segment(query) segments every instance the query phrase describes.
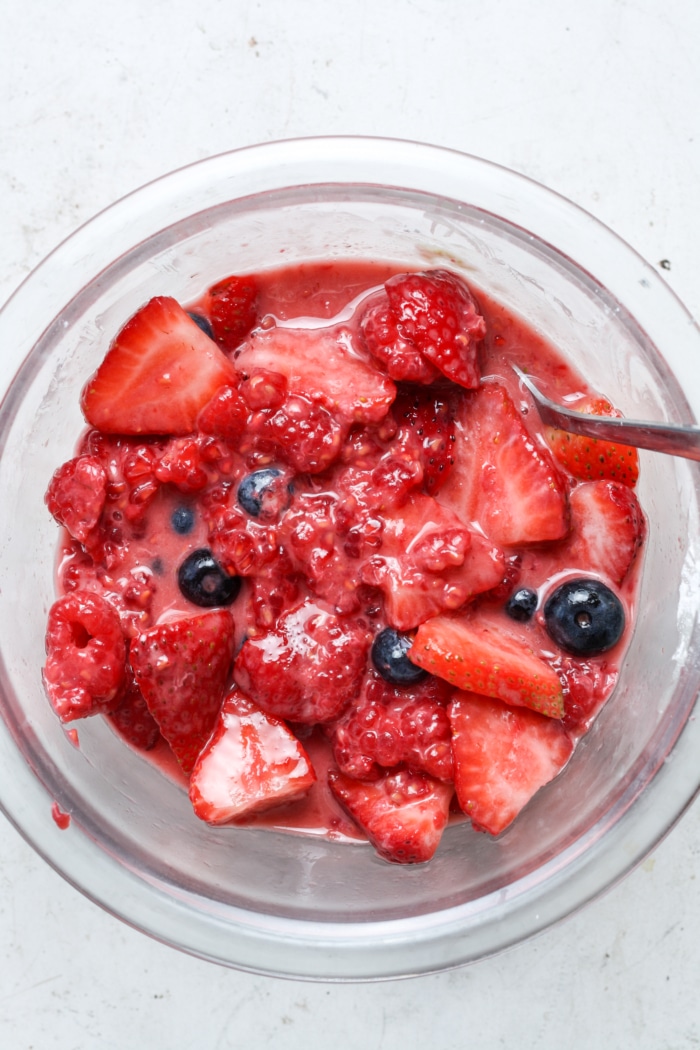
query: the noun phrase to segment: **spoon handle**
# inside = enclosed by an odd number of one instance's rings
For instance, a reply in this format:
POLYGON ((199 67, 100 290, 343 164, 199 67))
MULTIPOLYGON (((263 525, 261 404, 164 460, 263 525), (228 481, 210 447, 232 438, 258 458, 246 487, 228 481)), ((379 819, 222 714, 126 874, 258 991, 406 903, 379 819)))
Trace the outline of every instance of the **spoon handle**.
POLYGON ((514 365, 514 369, 519 379, 532 396, 541 419, 545 424, 574 433, 685 458, 700 461, 700 426, 676 425, 660 422, 648 422, 631 419, 594 416, 574 411, 557 404, 544 396, 530 378, 514 365))

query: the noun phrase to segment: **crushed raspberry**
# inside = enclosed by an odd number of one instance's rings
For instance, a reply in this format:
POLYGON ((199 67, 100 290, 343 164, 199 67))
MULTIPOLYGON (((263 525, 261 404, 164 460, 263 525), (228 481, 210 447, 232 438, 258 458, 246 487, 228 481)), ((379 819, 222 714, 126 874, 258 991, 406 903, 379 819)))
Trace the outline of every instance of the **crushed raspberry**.
POLYGON ((96 457, 86 455, 77 457, 68 461, 54 473, 48 488, 45 499, 47 507, 56 520, 67 529, 71 536, 82 543, 86 540, 100 519, 106 498, 107 488, 107 477, 102 465, 96 457))
POLYGON ((276 409, 262 409, 256 412, 249 421, 248 433, 239 446, 240 452, 246 455, 254 454, 251 462, 265 462, 265 454, 275 453, 299 472, 317 473, 327 469, 340 454, 347 427, 333 417, 327 409, 299 395, 291 395, 276 409))

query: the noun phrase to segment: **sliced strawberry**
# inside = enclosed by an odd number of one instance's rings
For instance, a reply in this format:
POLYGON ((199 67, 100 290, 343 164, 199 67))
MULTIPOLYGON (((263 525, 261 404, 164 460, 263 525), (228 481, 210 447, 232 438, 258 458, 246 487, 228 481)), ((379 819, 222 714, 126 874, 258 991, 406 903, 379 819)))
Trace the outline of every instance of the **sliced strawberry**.
POLYGON ((562 685, 555 671, 519 640, 475 619, 437 616, 419 627, 410 650, 410 661, 432 673, 443 678, 456 688, 503 700, 506 704, 528 707, 552 718, 561 718, 565 712, 562 685))
POLYGON ((370 633, 361 620, 336 616, 323 610, 312 601, 307 601, 281 616, 271 631, 248 637, 237 656, 235 664, 235 681, 266 713, 295 722, 310 724, 328 722, 336 719, 359 692, 370 642, 370 633))
POLYGON ((491 540, 503 546, 516 546, 560 539, 566 535, 569 526, 568 507, 565 483, 548 449, 537 444, 530 435, 506 389, 497 382, 487 382, 473 393, 465 396, 458 411, 453 470, 439 497, 441 502, 450 507, 466 521, 477 521, 491 540))
MULTIPOLYGON (((427 272, 395 275, 384 284, 399 343, 389 347, 368 343, 371 353, 389 355, 403 343, 412 344, 426 360, 455 383, 470 390, 479 384, 478 345, 486 333, 486 325, 467 286, 455 275, 441 269, 427 272)), ((390 327, 386 333, 390 336, 393 332, 390 327)), ((379 325, 377 335, 383 334, 379 325)), ((369 333, 365 330, 365 340, 369 333)))
POLYGON ((628 485, 613 481, 597 481, 580 484, 570 496, 572 523, 572 533, 562 553, 562 557, 570 567, 598 573, 619 585, 627 575, 643 542, 646 531, 646 520, 636 495, 628 485))
POLYGON ((90 456, 79 456, 68 461, 55 472, 49 484, 45 499, 45 503, 56 521, 67 529, 71 536, 83 544, 99 521, 105 504, 107 489, 107 478, 104 468, 97 458, 90 456))
POLYGON ((396 390, 393 382, 376 368, 353 354, 347 329, 300 330, 282 327, 253 333, 236 356, 236 366, 245 377, 260 369, 280 374, 286 378, 290 393, 318 402, 344 424, 376 422, 384 417, 394 399, 396 390))
POLYGON ((151 750, 160 738, 160 731, 157 723, 151 714, 129 667, 128 676, 128 684, 123 691, 118 706, 106 716, 122 738, 139 750, 151 750))
POLYGON ((202 820, 215 825, 243 819, 277 805, 303 798, 317 778, 306 753, 300 743, 283 722, 264 713, 247 697, 234 687, 226 696, 212 735, 196 762, 190 781, 190 798, 196 815, 202 820))
POLYGON ((239 346, 258 322, 258 286, 254 277, 234 275, 221 280, 209 289, 208 297, 209 317, 215 340, 225 351, 231 352, 239 346))
POLYGON ((396 444, 416 450, 423 467, 423 487, 428 494, 434 495, 447 480, 454 462, 455 427, 453 402, 444 393, 418 388, 409 389, 403 388, 392 407, 392 413, 398 425, 398 432, 394 440, 396 444))
POLYGON ((191 772, 197 757, 210 736, 221 707, 233 657, 234 639, 233 619, 228 611, 217 610, 197 616, 159 624, 140 634, 131 644, 130 659, 136 681, 155 720, 186 774, 191 772))
POLYGON ((448 819, 454 787, 423 774, 404 770, 387 774, 380 779, 369 783, 352 779, 332 769, 328 776, 328 783, 334 796, 366 835, 381 857, 394 863, 418 863, 428 861, 435 853, 448 819))
POLYGON ((236 373, 231 363, 174 299, 167 297, 157 297, 152 299, 133 316, 119 332, 101 365, 83 389, 81 403, 86 420, 102 432, 112 434, 145 434, 186 435, 194 430, 199 413, 220 387, 236 381, 236 373))
POLYGON ((452 727, 455 768, 455 788, 461 809, 471 820, 475 828, 497 835, 507 827, 541 787, 555 777, 566 764, 573 750, 573 744, 561 723, 524 708, 517 708, 467 692, 456 693, 449 707, 449 715, 452 727))
MULTIPOLYGON (((636 484, 639 473, 639 458, 637 449, 623 444, 575 434, 552 427, 544 427, 544 435, 558 462, 573 476, 584 481, 607 479, 616 481, 632 487, 636 484)), ((585 396, 566 406, 586 414, 608 417, 620 417, 620 413, 604 398, 593 396, 585 396)))
POLYGON ((48 697, 59 718, 64 722, 109 711, 118 700, 125 676, 126 647, 118 615, 108 602, 98 594, 85 591, 75 591, 58 599, 49 610, 46 637, 47 658, 43 671, 43 680, 48 697))
POLYGON ((362 316, 360 322, 360 331, 363 344, 370 354, 378 360, 391 378, 396 381, 426 384, 432 383, 440 374, 437 368, 427 360, 413 342, 402 337, 400 320, 392 310, 387 297, 383 295, 379 301, 373 301, 362 316))
POLYGON ((371 555, 361 571, 364 582, 380 588, 384 594, 387 619, 390 625, 402 631, 413 628, 438 612, 457 609, 474 596, 498 585, 505 574, 503 554, 481 535, 465 526, 453 513, 428 496, 415 494, 397 511, 385 512, 381 546, 377 554, 371 555))
POLYGON ((404 763, 414 770, 422 771, 440 780, 452 782, 453 768, 450 726, 446 711, 446 704, 453 690, 442 680, 429 675, 421 682, 408 686, 395 686, 369 671, 359 698, 329 731, 335 759, 341 771, 351 777, 366 780, 379 778, 383 769, 404 763))

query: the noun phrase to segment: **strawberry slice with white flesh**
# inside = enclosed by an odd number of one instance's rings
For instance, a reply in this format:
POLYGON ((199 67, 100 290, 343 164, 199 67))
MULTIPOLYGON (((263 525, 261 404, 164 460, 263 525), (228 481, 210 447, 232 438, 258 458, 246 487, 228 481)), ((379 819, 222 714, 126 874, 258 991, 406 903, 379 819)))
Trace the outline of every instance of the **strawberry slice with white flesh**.
POLYGON ((646 519, 634 491, 624 483, 608 480, 580 484, 571 494, 572 531, 562 553, 568 564, 586 571, 599 573, 619 585, 626 577, 644 540, 646 529, 646 519))
POLYGON ((118 333, 100 366, 84 387, 81 397, 81 404, 86 421, 104 433, 132 435, 140 434, 185 435, 194 431, 198 415, 220 387, 237 382, 237 374, 232 364, 212 339, 206 335, 175 300, 169 297, 155 297, 135 314, 118 333))
POLYGON ((501 546, 519 546, 562 539, 569 530, 569 516, 565 482, 548 448, 532 438, 506 388, 497 382, 487 381, 477 390, 464 396, 456 415, 456 440, 453 452, 455 462, 449 477, 438 495, 439 502, 452 509, 463 521, 477 521, 487 536, 501 546))
POLYGON ((564 716, 563 687, 555 671, 519 640, 475 619, 436 616, 419 626, 409 653, 411 662, 444 679, 457 688, 499 699, 512 706, 527 707, 556 720, 564 716))
POLYGON ((218 825, 241 820, 280 804, 295 801, 305 796, 316 779, 312 765, 302 745, 282 721, 264 713, 243 693, 234 687, 226 696, 212 736, 197 760, 190 779, 190 798, 196 815, 208 823, 218 825))
POLYGON ((562 724, 525 708, 515 708, 498 701, 467 692, 456 692, 448 708, 448 713, 452 728, 456 794, 461 809, 471 820, 475 828, 497 835, 507 828, 539 789, 554 778, 568 762, 574 746, 562 724))
POLYGON ((378 422, 385 416, 396 395, 394 382, 372 364, 364 361, 353 353, 349 332, 345 330, 297 330, 289 328, 276 328, 268 331, 254 332, 236 353, 235 363, 238 370, 247 375, 256 370, 262 369, 285 376, 290 392, 318 402, 340 420, 349 424, 378 422))
POLYGON ((328 783, 334 796, 366 835, 381 857, 395 863, 418 863, 427 861, 434 855, 448 820, 451 800, 454 792, 453 785, 444 783, 425 774, 402 770, 390 773, 373 782, 358 781, 332 769, 328 775, 328 783))

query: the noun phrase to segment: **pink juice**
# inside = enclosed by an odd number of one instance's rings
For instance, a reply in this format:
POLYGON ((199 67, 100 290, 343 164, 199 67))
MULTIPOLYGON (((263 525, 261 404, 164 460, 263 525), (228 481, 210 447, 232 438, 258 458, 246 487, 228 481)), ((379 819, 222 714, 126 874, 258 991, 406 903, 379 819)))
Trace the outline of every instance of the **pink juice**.
POLYGON ((386 264, 344 261, 283 268, 216 285, 183 312, 170 300, 153 300, 124 327, 83 395, 90 428, 49 488, 47 502, 62 528, 57 574, 58 598, 48 628, 47 693, 63 722, 102 713, 135 750, 189 790, 196 814, 211 823, 256 824, 342 839, 369 838, 384 858, 400 862, 429 860, 449 819, 470 819, 477 829, 499 834, 540 786, 558 773, 614 688, 634 621, 644 518, 634 494, 636 456, 628 450, 572 445, 560 434, 546 433, 511 366, 531 372, 552 399, 573 399, 592 412, 612 412, 544 339, 479 289, 475 296, 450 274, 405 275, 386 264), (209 630, 218 660, 191 655, 181 633, 188 624, 191 636, 209 630), (195 346, 204 364, 184 364, 194 405, 179 394, 176 363, 195 346), (134 367, 143 371, 143 410, 131 394, 134 367), (600 626, 602 642, 590 643, 585 633, 600 626), (162 384, 175 382, 174 394, 160 401, 162 384))

